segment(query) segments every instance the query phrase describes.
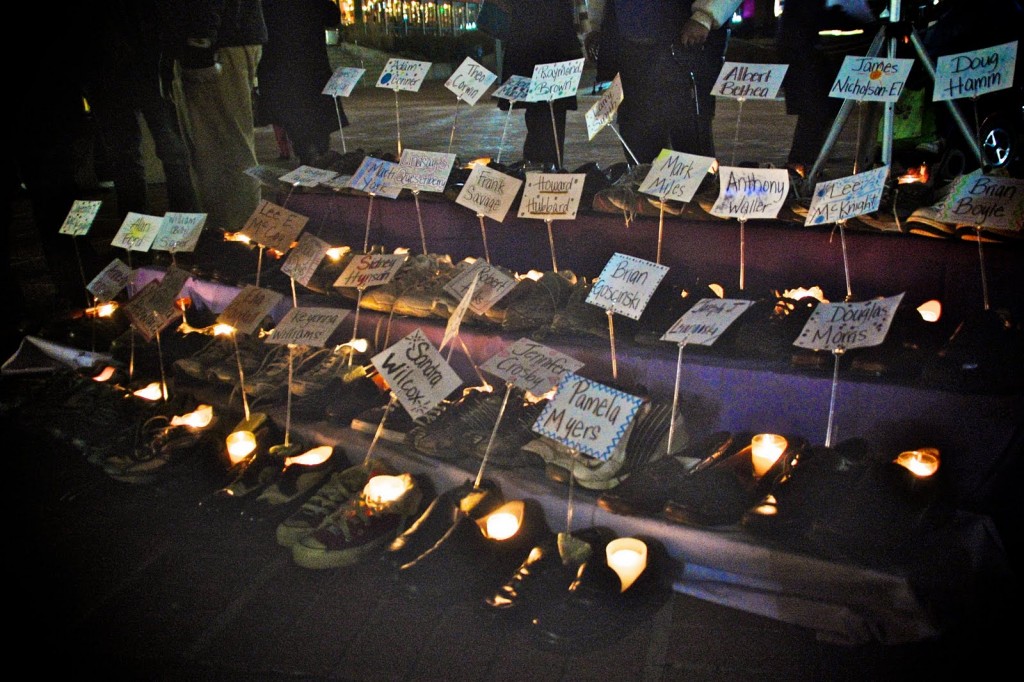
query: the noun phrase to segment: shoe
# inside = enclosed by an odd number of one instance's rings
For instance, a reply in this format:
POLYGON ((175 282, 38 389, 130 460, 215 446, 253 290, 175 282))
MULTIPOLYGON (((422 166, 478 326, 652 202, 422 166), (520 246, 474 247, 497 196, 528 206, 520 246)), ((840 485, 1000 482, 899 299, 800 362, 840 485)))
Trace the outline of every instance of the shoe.
POLYGON ((232 346, 230 352, 219 361, 213 363, 207 367, 205 378, 208 383, 240 386, 246 374, 256 372, 260 367, 270 349, 269 345, 248 334, 235 334, 234 343, 229 339, 228 343, 232 346))
POLYGON ((924 206, 915 210, 909 215, 904 224, 904 228, 911 234, 935 238, 953 238, 956 234, 956 227, 939 219, 940 212, 935 206, 924 206))
POLYGON ((465 259, 450 267, 442 267, 431 277, 422 280, 403 291, 396 299, 392 309, 395 314, 411 317, 425 318, 440 317, 447 319, 445 314, 450 309, 443 302, 452 297, 443 290, 452 280, 472 265, 473 261, 465 259))
POLYGON ((220 419, 211 413, 211 420, 201 427, 178 423, 162 415, 157 415, 144 421, 141 428, 138 446, 129 455, 108 457, 103 464, 104 471, 113 479, 132 484, 149 484, 171 475, 185 460, 211 457, 215 455, 224 435, 220 419))
POLYGON ((214 336, 205 345, 190 356, 177 359, 172 363, 172 367, 179 376, 203 382, 207 381, 207 375, 209 368, 233 354, 234 348, 232 340, 227 336, 214 336))
POLYGON ((556 313, 563 308, 568 301, 577 280, 576 276, 568 271, 548 271, 543 273, 536 279, 527 276, 521 277, 514 288, 499 301, 502 329, 507 332, 519 332, 532 331, 550 325, 556 313))
MULTIPOLYGON (((359 299, 359 307, 380 312, 392 312, 396 301, 402 294, 431 279, 440 273, 454 267, 449 255, 417 254, 409 258, 390 281, 382 285, 373 287, 363 292, 359 299)), ((358 292, 353 296, 351 290, 348 295, 354 299, 358 296, 358 292)))
POLYGON ((282 445, 269 446, 268 443, 276 440, 275 434, 271 433, 271 425, 268 418, 263 413, 255 413, 250 416, 249 422, 235 429, 252 431, 256 439, 256 448, 248 457, 230 467, 227 473, 230 480, 223 486, 212 493, 209 498, 200 502, 200 506, 217 511, 239 508, 242 503, 255 498, 262 490, 279 476, 284 467, 284 458, 290 453, 289 448, 282 445))
POLYGON ((252 371, 245 373, 243 385, 247 396, 255 401, 260 400, 271 400, 286 392, 288 387, 289 364, 291 366, 293 378, 306 359, 322 349, 298 345, 292 348, 285 344, 275 344, 265 355, 260 365, 252 371))
POLYGON ((329 384, 340 380, 343 374, 348 370, 350 354, 347 348, 339 350, 329 347, 318 349, 309 355, 299 367, 297 371, 293 370, 291 389, 293 395, 300 398, 317 395, 323 392, 329 384))
POLYGON ((497 433, 494 433, 494 423, 481 429, 472 428, 462 433, 462 450, 465 455, 482 461, 486 455, 487 465, 502 468, 514 468, 528 466, 532 463, 532 458, 522 451, 522 447, 534 439, 537 435, 533 430, 533 426, 547 404, 547 399, 536 400, 531 402, 526 399, 525 392, 517 388, 512 388, 497 433), (492 433, 495 437, 491 443, 492 433))
POLYGON ((320 487, 331 473, 340 469, 349 467, 350 463, 340 448, 328 446, 307 449, 292 443, 289 450, 295 454, 285 456, 283 469, 273 482, 263 489, 250 507, 244 511, 244 516, 253 521, 263 521, 278 518, 294 504, 320 487))
POLYGON ((437 459, 449 460, 458 459, 465 456, 461 446, 465 434, 474 431, 478 432, 485 431, 489 434, 496 422, 503 397, 500 393, 478 387, 466 388, 460 399, 447 405, 443 411, 429 424, 418 425, 408 432, 406 440, 416 451, 437 459))
POLYGON ((446 408, 447 402, 443 401, 422 416, 413 420, 406 410, 398 405, 394 405, 389 408, 386 404, 369 407, 353 417, 350 423, 350 429, 374 436, 380 428, 380 438, 387 441, 400 444, 408 443, 409 434, 419 427, 426 427, 442 414, 446 408))

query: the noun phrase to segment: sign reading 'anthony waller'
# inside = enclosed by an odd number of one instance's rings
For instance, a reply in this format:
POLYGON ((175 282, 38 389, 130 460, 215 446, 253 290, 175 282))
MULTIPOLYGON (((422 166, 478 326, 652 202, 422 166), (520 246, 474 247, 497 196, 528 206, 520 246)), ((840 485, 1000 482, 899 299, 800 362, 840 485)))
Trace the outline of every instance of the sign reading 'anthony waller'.
POLYGON ((704 298, 698 301, 671 326, 661 338, 661 340, 683 344, 712 345, 735 320, 752 305, 754 301, 735 299, 704 298))
POLYGON ((440 152, 434 152, 409 149, 404 149, 398 166, 388 178, 388 182, 414 191, 443 192, 455 161, 455 154, 440 152))
POLYGON ((430 62, 396 58, 391 58, 387 62, 376 84, 377 87, 388 88, 396 91, 402 90, 415 92, 419 90, 431 66, 430 62))
POLYGON ((519 179, 496 170, 482 164, 475 164, 462 189, 456 199, 456 203, 498 222, 503 221, 523 182, 519 179))
POLYGON ((89 282, 86 288, 98 301, 103 302, 111 301, 128 285, 132 275, 132 269, 120 259, 115 258, 89 282))
POLYGON ((865 172, 816 184, 805 222, 807 226, 835 223, 878 210, 889 169, 888 165, 865 172))
POLYGON ((460 385, 461 380, 457 374, 445 361, 421 329, 417 328, 402 340, 371 358, 371 362, 385 380, 395 396, 413 419, 424 416, 460 385))
POLYGON ((873 299, 865 302, 848 302, 818 303, 794 344, 802 348, 833 351, 880 345, 884 340, 904 293, 893 297, 873 299))
POLYGON ((475 278, 476 282, 472 298, 469 303, 469 309, 479 315, 483 314, 516 286, 516 280, 504 272, 482 260, 478 260, 461 272, 444 286, 444 290, 460 300, 466 294, 475 278))
POLYGON ((253 285, 247 285, 225 308, 217 318, 217 323, 231 326, 243 334, 252 334, 284 296, 280 293, 253 285))
POLYGON ((569 174, 527 173, 522 197, 517 217, 549 220, 564 219, 575 219, 583 189, 585 174, 569 174))
POLYGON ((268 343, 277 344, 293 344, 316 347, 323 347, 350 311, 344 309, 323 307, 291 307, 266 338, 268 343))
POLYGON ((159 231, 162 221, 161 217, 128 212, 111 243, 112 246, 122 248, 128 251, 136 251, 145 252, 150 249, 159 231))
POLYGON ((933 101, 951 100, 968 97, 976 97, 986 93, 1008 88, 1013 85, 1016 61, 1017 41, 991 47, 936 58, 934 85, 932 96, 933 101))
POLYGON ((712 96, 740 99, 776 99, 788 67, 786 64, 770 64, 725 62, 711 91, 712 96))
POLYGON ((334 283, 333 287, 347 287, 362 289, 385 284, 391 280, 409 257, 405 254, 361 254, 353 257, 344 270, 334 283))
POLYGON ((566 374, 577 372, 585 363, 531 339, 522 338, 511 345, 498 352, 481 365, 481 369, 494 375, 536 396, 542 396, 557 386, 566 374))
POLYGON ((557 441, 571 448, 601 460, 608 460, 619 441, 626 433, 637 411, 642 403, 642 399, 571 373, 563 376, 554 396, 549 401, 533 426, 534 431, 557 441))
POLYGON ((467 56, 462 64, 456 69, 445 83, 445 87, 454 93, 460 101, 464 101, 471 105, 475 104, 497 78, 498 76, 471 58, 467 56))
POLYGON ((537 64, 534 68, 525 101, 531 102, 548 101, 573 96, 577 93, 579 83, 583 72, 584 62, 583 58, 572 60, 542 64, 537 64))
POLYGON ((979 169, 955 180, 945 201, 941 202, 939 212, 939 219, 947 222, 1015 231, 1020 231, 1024 222, 1024 180, 1018 179, 987 176, 979 169))
POLYGON ((715 160, 711 157, 697 156, 664 148, 654 160, 648 173, 638 188, 639 191, 659 198, 683 202, 690 202, 715 160))
POLYGON ((100 209, 102 202, 97 200, 74 200, 71 208, 58 233, 73 236, 83 236, 90 230, 100 209))
POLYGON ((312 276, 330 248, 330 244, 315 235, 305 232, 300 238, 296 246, 291 251, 281 267, 282 272, 301 284, 307 286, 312 276))
POLYGON ((254 242, 265 247, 272 248, 283 253, 287 252, 291 247, 308 221, 307 217, 284 208, 266 200, 260 200, 259 204, 240 231, 254 242))
POLYGON ((351 93, 358 82, 365 73, 365 69, 361 68, 341 66, 336 69, 322 90, 322 94, 334 96, 339 96, 348 97, 351 93))
POLYGON ((889 58, 851 55, 846 56, 829 93, 830 97, 863 101, 885 101, 894 102, 899 99, 914 61, 908 58, 889 58))
POLYGON ((786 200, 789 189, 788 171, 784 169, 759 169, 736 167, 720 167, 719 173, 720 183, 720 193, 710 213, 720 217, 731 217, 743 220, 760 218, 769 219, 775 218, 786 200))
POLYGON ((618 107, 624 98, 620 77, 617 73, 601 97, 585 114, 585 119, 588 135, 588 139, 592 140, 596 134, 613 120, 618 107))
POLYGON ((586 302, 625 316, 635 320, 639 319, 651 296, 667 272, 669 267, 619 253, 614 253, 587 295, 586 302))
POLYGON ((301 165, 293 170, 279 177, 279 180, 293 186, 315 187, 327 183, 338 175, 337 172, 305 165, 301 165))
POLYGON ((158 232, 151 247, 154 251, 165 251, 174 253, 194 251, 207 217, 207 213, 166 212, 158 232))

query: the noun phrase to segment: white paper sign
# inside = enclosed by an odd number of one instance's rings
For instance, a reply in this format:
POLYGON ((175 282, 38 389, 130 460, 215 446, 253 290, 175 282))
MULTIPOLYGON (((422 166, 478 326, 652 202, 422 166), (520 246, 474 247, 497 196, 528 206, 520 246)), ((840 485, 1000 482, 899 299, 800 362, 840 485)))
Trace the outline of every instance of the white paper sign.
POLYGON ((286 260, 281 266, 281 271, 288 276, 304 286, 308 285, 312 276, 330 248, 330 244, 311 233, 305 233, 300 238, 297 244, 290 252, 286 260))
POLYGON ((889 169, 887 165, 865 172, 816 184, 805 222, 806 226, 821 225, 843 221, 878 210, 889 169))
POLYGON ((659 198, 683 202, 690 202, 716 159, 710 157, 700 156, 663 149, 651 164, 651 169, 638 188, 639 191, 659 198))
POLYGON ((334 72, 322 90, 322 94, 336 96, 348 97, 351 93, 358 82, 365 73, 366 70, 362 68, 340 66, 334 72))
POLYGON ((377 87, 387 88, 397 91, 402 90, 415 92, 419 90, 431 66, 430 62, 419 61, 399 58, 391 58, 387 62, 376 84, 377 87))
POLYGON ((789 188, 789 178, 787 169, 759 169, 723 166, 719 168, 720 193, 710 213, 720 217, 731 217, 743 220, 754 218, 775 218, 787 199, 789 188))
POLYGON ((987 48, 940 57, 936 58, 934 85, 932 97, 933 101, 951 100, 968 97, 976 97, 983 94, 1012 87, 1014 78, 1017 48, 1017 41, 1007 43, 987 48))
POLYGON ((315 347, 323 347, 330 337, 349 313, 347 309, 323 307, 291 307, 266 338, 266 343, 277 344, 294 344, 315 347))
POLYGON ((752 305, 754 301, 735 299, 704 298, 698 301, 671 326, 661 338, 661 340, 683 344, 712 345, 735 320, 752 305))
POLYGON ((280 187, 280 182, 279 177, 280 173, 280 169, 264 166, 254 166, 245 170, 245 174, 253 178, 265 186, 272 188, 276 188, 280 187))
POLYGON ((818 303, 794 344, 799 347, 816 350, 845 350, 879 345, 884 341, 897 308, 903 297, 902 293, 896 296, 861 302, 840 302, 818 303))
POLYGON ((89 282, 86 288, 99 302, 107 302, 113 300, 128 284, 131 280, 133 270, 129 266, 119 259, 115 258, 89 282))
POLYGON ((456 69, 445 83, 445 87, 454 93, 460 101, 464 101, 471 105, 475 104, 484 93, 497 79, 498 76, 471 58, 467 56, 462 64, 456 69))
POLYGON ((371 362, 388 384, 391 391, 413 419, 424 416, 458 387, 461 381, 458 375, 445 361, 422 331, 418 328, 397 343, 371 358, 371 362))
POLYGON ((596 134, 613 120, 618 107, 624 99, 620 77, 617 73, 601 97, 585 114, 585 119, 588 135, 588 139, 592 140, 596 134))
POLYGON ((556 387, 567 373, 577 372, 585 363, 528 338, 522 338, 498 352, 481 365, 481 369, 537 396, 546 394, 556 387))
POLYGON ((111 243, 112 246, 122 248, 128 251, 137 251, 144 252, 150 249, 159 231, 162 221, 162 217, 141 214, 132 212, 128 212, 114 238, 111 243))
POLYGON ((586 302, 633 319, 638 320, 655 290, 668 271, 669 267, 663 265, 615 252, 609 260, 588 294, 586 302))
POLYGON ((388 178, 388 182, 415 191, 443 192, 455 161, 455 154, 405 149, 402 153, 398 166, 388 178))
POLYGON ((206 221, 207 213, 166 212, 163 217, 161 225, 151 248, 156 251, 165 251, 174 253, 194 251, 206 221))
POLYGON ((711 91, 712 96, 739 99, 776 99, 788 67, 788 64, 772 64, 725 62, 711 91))
POLYGON ((334 171, 312 167, 307 165, 302 165, 279 177, 279 180, 291 185, 296 186, 316 187, 329 181, 339 174, 334 171))
POLYGON ((499 223, 503 221, 524 181, 479 163, 474 165, 462 189, 456 199, 456 203, 472 210, 478 214, 491 218, 499 223))
POLYGON ((966 224, 1006 230, 1021 231, 1024 220, 1024 180, 1020 179, 987 176, 980 169, 954 180, 946 199, 940 203, 939 220, 956 224, 966 224))
POLYGON ((462 299, 470 289, 471 285, 475 282, 472 298, 469 304, 469 309, 479 315, 483 314, 515 287, 517 280, 506 273, 482 260, 477 260, 472 265, 465 269, 444 286, 443 290, 455 298, 462 299))
POLYGON ((527 77, 516 75, 512 75, 497 89, 492 93, 492 97, 507 99, 514 102, 521 101, 525 101, 529 91, 531 79, 527 77))
POLYGON ((235 297, 218 316, 217 323, 228 325, 235 328, 238 333, 250 334, 256 330, 258 326, 270 313, 275 306, 283 299, 283 295, 275 291, 247 284, 235 297))
POLYGON ((75 236, 82 236, 87 234, 91 228, 100 209, 102 202, 98 200, 74 200, 72 206, 59 231, 60 234, 75 236))
POLYGON ((365 157, 356 172, 351 178, 349 184, 351 188, 371 194, 394 198, 400 194, 402 187, 389 183, 388 178, 399 165, 396 163, 372 157, 365 157))
POLYGON ((407 254, 361 254, 353 257, 344 270, 334 283, 334 287, 362 288, 383 285, 392 279, 408 258, 407 254))
POLYGON ((265 247, 273 248, 282 253, 288 252, 309 220, 309 218, 266 200, 260 200, 255 210, 240 231, 254 242, 265 247))
POLYGON ((582 193, 585 178, 585 174, 569 174, 535 173, 526 173, 524 190, 517 217, 548 220, 565 219, 575 219, 582 193))
POLYGON ((847 55, 829 92, 830 97, 863 101, 882 101, 893 102, 897 101, 904 87, 914 60, 909 58, 892 58, 847 55))
POLYGON ((575 96, 583 72, 584 62, 583 58, 573 60, 535 65, 530 84, 525 101, 529 102, 550 101, 561 98, 575 96))
POLYGON ((642 399, 571 373, 567 373, 563 377, 554 395, 546 405, 533 426, 534 431, 576 450, 601 460, 609 459, 618 442, 627 432, 637 411, 642 403, 642 399))
POLYGON ((171 267, 160 280, 152 280, 127 302, 123 308, 132 326, 148 341, 152 339, 172 322, 182 316, 183 312, 177 301, 184 286, 189 277, 189 273, 179 268, 171 267))
POLYGON ((444 335, 439 348, 442 349, 453 339, 458 335, 461 324, 466 312, 469 308, 477 285, 479 275, 479 271, 477 271, 470 283, 465 293, 447 321, 444 335))

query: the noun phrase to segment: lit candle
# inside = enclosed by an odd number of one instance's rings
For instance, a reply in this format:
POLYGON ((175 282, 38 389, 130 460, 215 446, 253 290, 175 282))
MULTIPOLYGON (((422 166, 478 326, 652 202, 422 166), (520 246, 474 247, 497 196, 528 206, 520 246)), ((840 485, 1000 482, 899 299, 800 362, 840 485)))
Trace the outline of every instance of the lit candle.
POLYGON ((154 401, 160 399, 162 396, 166 398, 166 393, 162 388, 160 382, 152 382, 146 386, 135 391, 133 394, 137 397, 147 400, 154 401))
POLYGON ((521 526, 525 507, 522 501, 509 501, 482 519, 482 525, 485 535, 491 540, 507 540, 516 534, 521 526))
POLYGON ((170 423, 173 426, 186 426, 192 428, 204 428, 210 424, 213 418, 213 409, 211 405, 204 404, 197 407, 194 411, 178 416, 173 416, 170 423))
POLYGON ((613 569, 620 578, 621 586, 621 592, 625 592, 641 574, 645 570, 647 563, 647 547, 645 543, 635 538, 618 538, 608 543, 606 547, 606 557, 608 566, 613 569))
POLYGON ((296 464, 303 466, 315 466, 321 464, 327 460, 333 452, 333 446, 324 445, 309 450, 302 454, 285 458, 284 463, 286 467, 296 464))
POLYGON ((764 476, 784 452, 788 444, 784 437, 774 434, 763 433, 755 435, 751 442, 751 458, 755 476, 760 477, 764 476))
POLYGON ((919 478, 926 478, 931 476, 936 472, 939 467, 939 462, 938 451, 933 449, 924 449, 901 452, 896 459, 895 462, 906 469, 919 478))
POLYGON ((370 504, 384 504, 398 500, 406 490, 409 484, 406 476, 378 475, 369 479, 363 490, 363 495, 370 504))
POLYGON ((232 464, 237 464, 245 460, 256 448, 256 438, 254 433, 250 431, 235 431, 227 436, 226 441, 229 458, 232 464))

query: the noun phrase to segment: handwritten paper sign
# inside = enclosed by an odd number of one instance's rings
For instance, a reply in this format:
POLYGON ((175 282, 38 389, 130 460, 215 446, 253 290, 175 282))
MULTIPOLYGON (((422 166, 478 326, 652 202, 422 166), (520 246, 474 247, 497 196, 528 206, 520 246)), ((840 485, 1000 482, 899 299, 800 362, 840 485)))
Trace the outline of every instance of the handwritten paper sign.
POLYGON ((359 289, 385 284, 392 279, 408 258, 408 254, 361 254, 353 257, 344 270, 333 284, 334 287, 347 287, 359 289))
POLYGON ((123 308, 130 323, 147 341, 151 340, 172 322, 182 316, 183 312, 176 302, 189 276, 187 272, 179 268, 171 267, 160 280, 152 280, 127 302, 123 308))
POLYGON ((306 287, 312 276, 330 248, 330 244, 311 233, 305 233, 300 238, 296 246, 291 251, 288 257, 281 266, 281 271, 292 279, 306 287))
POLYGON ((157 234, 151 247, 154 251, 165 251, 174 253, 194 251, 207 218, 207 214, 203 213, 167 212, 164 216, 157 234))
POLYGON ((371 358, 371 362, 388 384, 392 392, 413 419, 424 416, 459 386, 461 380, 452 368, 447 364, 421 329, 417 328, 397 343, 371 358))
POLYGON ((133 270, 120 259, 115 258, 92 279, 86 286, 87 290, 100 302, 107 302, 113 300, 130 282, 133 270))
POLYGON ((507 99, 514 102, 525 101, 529 91, 531 79, 527 77, 516 75, 512 75, 497 89, 492 93, 492 97, 507 99))
POLYGON ((585 119, 588 135, 588 139, 592 140, 596 134, 613 120, 618 107, 624 99, 620 77, 617 73, 601 97, 585 114, 585 119))
POLYGON ((725 62, 711 91, 712 96, 739 99, 776 99, 788 67, 788 64, 772 64, 725 62))
POLYGON ((86 235, 91 228, 100 209, 102 202, 97 200, 74 200, 71 208, 60 229, 59 234, 78 236, 86 235))
POLYGON ((137 251, 144 252, 149 250, 159 231, 162 221, 161 217, 128 212, 114 238, 111 243, 112 246, 122 248, 128 251, 137 251))
POLYGON ((405 149, 402 154, 398 167, 387 181, 414 191, 443 192, 455 161, 455 154, 405 149))
POLYGON ((471 58, 467 56, 460 66, 456 69, 445 83, 445 87, 454 93, 460 101, 464 101, 471 105, 475 104, 487 89, 497 78, 498 76, 471 58))
POLYGON ((940 57, 936 58, 934 85, 932 97, 933 101, 951 100, 967 97, 976 97, 986 93, 1012 87, 1015 72, 1017 41, 1007 43, 987 48, 940 57))
POLYGON ((301 165, 295 169, 279 177, 279 180, 288 184, 295 186, 315 187, 329 181, 339 174, 334 171, 312 167, 307 165, 301 165))
POLYGON ((263 246, 275 249, 283 253, 288 251, 296 240, 309 218, 266 200, 260 200, 259 204, 240 231, 254 242, 263 246))
POLYGON ((431 66, 430 62, 419 61, 399 58, 391 58, 387 62, 376 84, 377 87, 387 88, 397 91, 402 90, 415 92, 419 90, 431 66))
POLYGON ((585 60, 581 58, 575 60, 535 65, 525 101, 532 102, 553 100, 576 95, 583 70, 585 60))
POLYGON ((581 452, 601 460, 609 459, 618 442, 626 435, 641 404, 642 399, 571 373, 566 373, 563 377, 554 395, 546 405, 533 426, 534 431, 581 452))
POLYGON ((253 178, 266 187, 275 188, 280 187, 280 169, 264 166, 254 166, 245 170, 245 174, 253 178))
POLYGON ((711 157, 693 155, 667 149, 663 149, 651 164, 651 169, 638 188, 639 191, 659 198, 685 202, 690 202, 715 160, 711 157))
POLYGON ((704 298, 698 301, 671 326, 662 336, 661 340, 683 344, 712 345, 735 320, 752 305, 754 301, 735 299, 704 298))
POLYGON ((557 386, 566 374, 576 372, 583 367, 584 363, 529 338, 521 338, 514 343, 498 352, 481 365, 481 369, 537 396, 542 396, 557 386))
POLYGON ((615 252, 609 260, 588 294, 586 302, 625 316, 635 320, 639 319, 651 296, 668 271, 668 267, 663 265, 615 252))
POLYGON ((575 219, 583 189, 585 174, 527 173, 521 202, 517 217, 549 220, 562 219, 575 219))
POLYGON ((470 267, 466 268, 444 286, 444 290, 455 298, 462 299, 470 289, 472 283, 476 283, 469 306, 470 310, 479 315, 483 314, 515 287, 516 280, 498 268, 494 267, 482 260, 477 260, 470 267))
POLYGON ((840 302, 818 303, 794 344, 802 348, 833 351, 880 345, 884 341, 896 311, 903 297, 902 293, 896 296, 861 302, 840 302))
POLYGON ((243 334, 251 334, 270 313, 275 306, 283 299, 283 295, 275 291, 247 284, 235 297, 218 316, 217 323, 231 326, 243 334))
POLYGON ((896 102, 902 92, 914 60, 907 58, 892 58, 847 55, 829 92, 830 97, 863 101, 881 101, 896 102))
POLYGON ((323 307, 294 307, 289 309, 280 321, 266 338, 267 343, 278 344, 293 344, 318 347, 324 346, 330 337, 349 313, 346 309, 323 307))
POLYGON ((827 224, 847 220, 860 215, 876 211, 879 207, 889 169, 888 165, 862 173, 816 184, 805 222, 807 226, 827 224))
POLYGON ((394 198, 400 194, 402 188, 398 185, 389 183, 388 179, 397 167, 397 163, 366 156, 348 183, 351 188, 371 194, 394 198))
POLYGON ((340 66, 334 72, 323 88, 322 93, 326 95, 347 97, 351 94, 358 82, 365 73, 366 70, 362 68, 340 66))
POLYGON ((1024 220, 1024 180, 1020 179, 987 176, 979 169, 971 173, 960 177, 951 183, 950 192, 939 208, 939 220, 957 224, 967 224, 1006 230, 1021 231, 1024 220))
POLYGON ((445 332, 439 347, 441 350, 453 339, 458 335, 461 324, 466 312, 469 308, 471 302, 477 285, 479 274, 478 270, 460 301, 447 320, 445 332))
POLYGON ((721 217, 734 217, 742 220, 754 218, 775 218, 786 200, 789 189, 788 171, 784 169, 759 169, 736 167, 719 167, 720 193, 709 213, 721 217))
POLYGON ((474 165, 462 189, 456 198, 456 203, 472 210, 478 214, 491 218, 499 223, 503 221, 524 181, 479 163, 474 165))

